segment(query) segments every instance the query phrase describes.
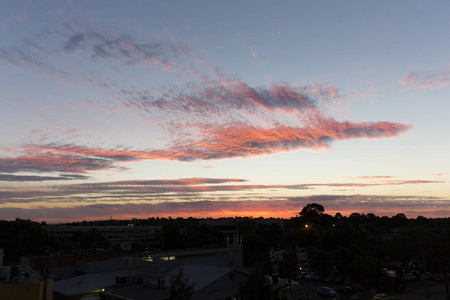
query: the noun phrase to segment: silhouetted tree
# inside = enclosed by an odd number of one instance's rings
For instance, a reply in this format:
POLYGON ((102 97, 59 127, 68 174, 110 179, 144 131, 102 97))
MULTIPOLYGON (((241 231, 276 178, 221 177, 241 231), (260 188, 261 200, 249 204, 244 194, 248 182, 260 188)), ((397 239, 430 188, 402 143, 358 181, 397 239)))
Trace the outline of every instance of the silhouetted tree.
POLYGON ((40 223, 29 220, 25 220, 18 218, 13 221, 8 221, 0 220, 0 248, 4 248, 5 258, 5 262, 9 264, 18 263, 22 255, 44 254, 47 249, 59 248, 59 241, 55 235, 50 233, 41 227, 40 223))
POLYGON ((270 273, 272 268, 270 260, 270 242, 267 237, 267 233, 264 231, 262 227, 258 225, 254 219, 244 219, 239 221, 238 226, 238 231, 243 237, 242 251, 243 253, 243 264, 248 267, 253 267, 256 265, 260 266, 263 272, 270 273))
POLYGON ((269 227, 267 231, 268 231, 268 237, 272 246, 276 244, 282 240, 283 236, 283 231, 279 225, 275 223, 271 223, 269 227))
POLYGON ((319 215, 323 214, 325 210, 323 206, 319 204, 315 203, 310 203, 305 206, 299 214, 300 214, 300 216, 308 217, 310 216, 319 215))
POLYGON ((164 250, 182 249, 190 246, 190 242, 189 238, 181 233, 178 227, 172 219, 163 224, 162 229, 161 236, 158 237, 161 239, 161 248, 164 250))
POLYGON ((316 247, 310 247, 309 246, 308 251, 309 262, 312 268, 318 273, 322 275, 328 274, 329 273, 333 271, 334 264, 333 261, 332 252, 325 251, 320 249, 316 247))
POLYGON ((243 299, 256 300, 272 300, 272 292, 270 283, 268 279, 264 274, 260 268, 256 267, 257 268, 253 268, 249 275, 249 279, 243 289, 243 299))
POLYGON ((184 276, 183 268, 179 268, 178 273, 176 276, 172 277, 170 287, 170 295, 169 299, 172 300, 187 300, 191 299, 195 292, 195 283, 189 284, 189 278, 184 276))
POLYGON ((225 247, 226 241, 223 234, 218 231, 216 227, 205 224, 201 224, 196 230, 194 238, 196 243, 197 247, 204 248, 218 248, 225 247))

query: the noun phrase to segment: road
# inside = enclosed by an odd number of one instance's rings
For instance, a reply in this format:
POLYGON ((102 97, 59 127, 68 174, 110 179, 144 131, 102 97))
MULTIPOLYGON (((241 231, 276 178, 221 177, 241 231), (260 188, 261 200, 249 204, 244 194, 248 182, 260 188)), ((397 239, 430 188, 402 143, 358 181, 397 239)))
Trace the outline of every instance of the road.
MULTIPOLYGON (((446 300, 446 292, 444 284, 431 281, 427 282, 428 292, 427 294, 425 287, 421 285, 418 281, 411 283, 407 283, 403 293, 394 295, 397 300, 424 300, 428 299, 435 300, 446 300)), ((330 298, 322 297, 318 296, 316 292, 317 288, 321 286, 327 286, 333 288, 338 287, 339 285, 324 282, 309 280, 295 280, 298 284, 298 285, 302 290, 310 292, 310 299, 319 300, 331 299, 330 298)), ((372 296, 370 294, 365 296, 360 296, 359 298, 353 297, 348 296, 347 298, 343 297, 339 299, 351 299, 370 300, 372 296)))

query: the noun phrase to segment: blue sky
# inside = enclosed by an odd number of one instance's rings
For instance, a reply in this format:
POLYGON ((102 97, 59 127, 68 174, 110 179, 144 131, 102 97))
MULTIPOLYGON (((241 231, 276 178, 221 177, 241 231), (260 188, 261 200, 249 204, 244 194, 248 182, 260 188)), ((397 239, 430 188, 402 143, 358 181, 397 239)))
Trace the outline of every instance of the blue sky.
POLYGON ((445 217, 449 215, 450 188, 447 179, 449 172, 449 133, 450 43, 448 36, 450 5, 444 1, 286 1, 282 2, 264 1, 59 1, 49 2, 3 1, 0 7, 0 157, 0 218, 13 219, 17 217, 56 222, 71 220, 129 217, 176 216, 214 217, 235 216, 293 217, 308 203, 319 202, 329 214, 372 213, 389 216, 404 212, 409 217, 445 217))

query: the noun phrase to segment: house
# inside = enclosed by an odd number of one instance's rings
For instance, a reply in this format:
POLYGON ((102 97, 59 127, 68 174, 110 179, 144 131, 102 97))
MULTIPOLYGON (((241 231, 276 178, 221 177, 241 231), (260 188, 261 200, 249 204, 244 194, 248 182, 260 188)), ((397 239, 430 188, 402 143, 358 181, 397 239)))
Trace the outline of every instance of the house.
POLYGON ((52 300, 52 294, 53 280, 49 279, 45 280, 30 269, 23 269, 19 267, 3 266, 3 249, 0 249, 0 299, 5 300, 27 299, 28 300, 52 300))

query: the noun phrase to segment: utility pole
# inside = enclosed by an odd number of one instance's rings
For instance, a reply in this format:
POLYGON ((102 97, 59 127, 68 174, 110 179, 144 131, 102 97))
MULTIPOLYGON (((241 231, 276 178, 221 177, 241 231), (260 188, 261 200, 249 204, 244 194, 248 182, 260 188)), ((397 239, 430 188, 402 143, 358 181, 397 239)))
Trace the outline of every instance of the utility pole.
POLYGON ((443 261, 444 280, 446 291, 447 300, 450 300, 449 285, 448 281, 447 266, 447 257, 442 257, 443 261))
POLYGON ((43 276, 43 285, 44 283, 43 290, 43 295, 42 300, 47 300, 47 292, 48 294, 47 285, 49 269, 49 262, 50 254, 48 250, 46 250, 46 256, 44 269, 43 276))
POLYGON ((421 249, 423 262, 424 274, 423 276, 424 280, 424 284, 425 288, 426 298, 430 298, 429 293, 427 281, 426 263, 424 251, 423 246, 423 242, 424 241, 420 240, 421 249))
POLYGON ((450 300, 450 296, 448 279, 447 268, 448 257, 447 255, 449 254, 448 244, 446 232, 447 231, 443 230, 445 242, 445 254, 446 256, 442 257, 443 263, 444 280, 446 291, 447 300, 450 300))

